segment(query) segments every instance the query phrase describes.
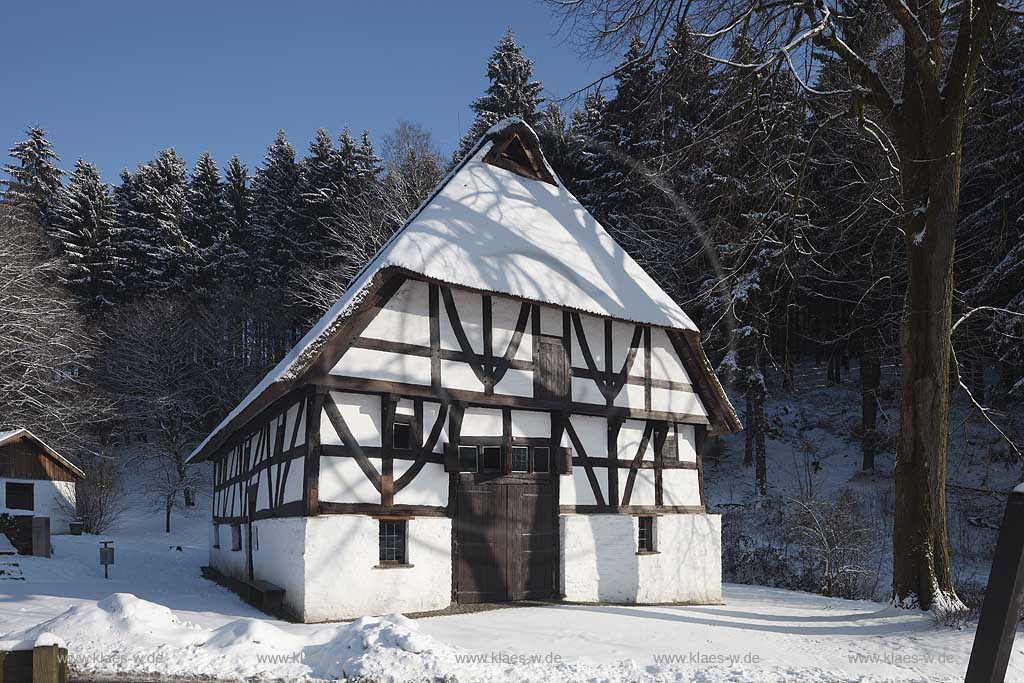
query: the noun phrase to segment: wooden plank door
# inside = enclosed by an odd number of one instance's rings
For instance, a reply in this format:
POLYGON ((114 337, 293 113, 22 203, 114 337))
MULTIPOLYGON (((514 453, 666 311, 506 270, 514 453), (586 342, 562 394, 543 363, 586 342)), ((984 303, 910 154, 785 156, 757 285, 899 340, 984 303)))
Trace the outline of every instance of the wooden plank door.
POLYGON ((458 603, 501 602, 514 600, 550 598, 556 596, 557 531, 553 487, 549 481, 539 482, 518 480, 477 482, 469 475, 463 475, 459 482, 455 517, 456 559, 454 570, 455 598, 458 603))
POLYGON ((535 377, 535 398, 545 400, 566 400, 569 396, 570 371, 568 358, 561 338, 556 337, 538 336, 536 340, 536 351, 537 359, 535 377))
POLYGON ((511 593, 510 599, 515 600, 551 598, 555 596, 555 577, 557 545, 557 528, 554 510, 553 487, 549 482, 531 482, 527 484, 507 486, 510 527, 510 547, 509 566, 511 593))
POLYGON ((509 600, 509 591, 506 568, 508 555, 507 530, 508 522, 506 513, 507 499, 506 487, 492 484, 479 484, 464 480, 458 486, 456 524, 457 562, 455 569, 456 599, 459 603, 497 602, 509 600))

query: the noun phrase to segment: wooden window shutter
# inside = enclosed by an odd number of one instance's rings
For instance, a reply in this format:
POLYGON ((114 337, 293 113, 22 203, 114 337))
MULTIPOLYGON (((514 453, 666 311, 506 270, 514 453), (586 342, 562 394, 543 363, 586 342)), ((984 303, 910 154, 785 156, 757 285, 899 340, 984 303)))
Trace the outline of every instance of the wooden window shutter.
POLYGON ((556 449, 556 470, 558 474, 563 475, 571 474, 572 470, 572 449, 567 447, 565 447, 556 449))
POLYGON ((457 445, 453 443, 445 443, 444 452, 444 470, 449 473, 459 473, 461 469, 457 445))

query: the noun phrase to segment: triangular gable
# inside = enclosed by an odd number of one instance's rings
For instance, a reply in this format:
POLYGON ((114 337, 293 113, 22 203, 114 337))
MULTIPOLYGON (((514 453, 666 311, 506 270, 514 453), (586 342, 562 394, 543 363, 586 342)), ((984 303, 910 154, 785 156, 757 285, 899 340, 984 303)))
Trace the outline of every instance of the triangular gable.
POLYGON ((387 272, 402 271, 444 283, 567 308, 603 317, 658 326, 685 333, 697 333, 697 327, 662 288, 622 248, 562 184, 544 159, 535 131, 515 117, 494 125, 354 279, 342 297, 193 452, 190 461, 205 459, 226 437, 224 433, 245 424, 257 408, 280 396, 311 368, 331 341, 381 285, 387 272))
POLYGON ((25 439, 33 442, 42 450, 44 455, 57 462, 58 464, 78 478, 84 478, 85 474, 79 467, 56 451, 26 428, 21 428, 0 433, 0 448, 14 443, 21 440, 25 439))
POLYGON ((523 142, 522 137, 519 133, 512 133, 503 140, 495 141, 490 149, 481 161, 485 163, 505 169, 529 179, 557 186, 557 182, 551 172, 543 162, 538 150, 532 150, 523 142))

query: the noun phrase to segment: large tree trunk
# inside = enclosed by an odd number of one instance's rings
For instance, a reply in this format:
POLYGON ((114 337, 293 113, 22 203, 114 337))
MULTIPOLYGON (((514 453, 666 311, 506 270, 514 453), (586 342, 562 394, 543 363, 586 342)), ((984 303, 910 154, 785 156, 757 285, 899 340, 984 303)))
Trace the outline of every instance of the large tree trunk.
POLYGON ((895 479, 893 602, 900 606, 945 609, 959 606, 952 583, 947 539, 945 486, 948 431, 954 236, 958 210, 961 140, 963 110, 948 111, 943 102, 912 95, 907 99, 904 121, 915 122, 900 132, 903 220, 908 258, 908 281, 901 330, 902 364, 902 393, 895 479))

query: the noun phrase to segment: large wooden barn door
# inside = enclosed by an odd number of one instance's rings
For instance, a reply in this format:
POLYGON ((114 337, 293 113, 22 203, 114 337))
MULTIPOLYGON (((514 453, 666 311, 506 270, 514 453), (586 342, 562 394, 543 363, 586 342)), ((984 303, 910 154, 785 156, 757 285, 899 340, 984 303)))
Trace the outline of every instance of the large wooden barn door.
POLYGON ((455 520, 456 560, 454 571, 456 601, 460 603, 499 602, 527 599, 554 598, 557 543, 557 534, 553 487, 550 481, 493 478, 489 481, 477 481, 474 475, 461 475, 457 491, 455 520))

